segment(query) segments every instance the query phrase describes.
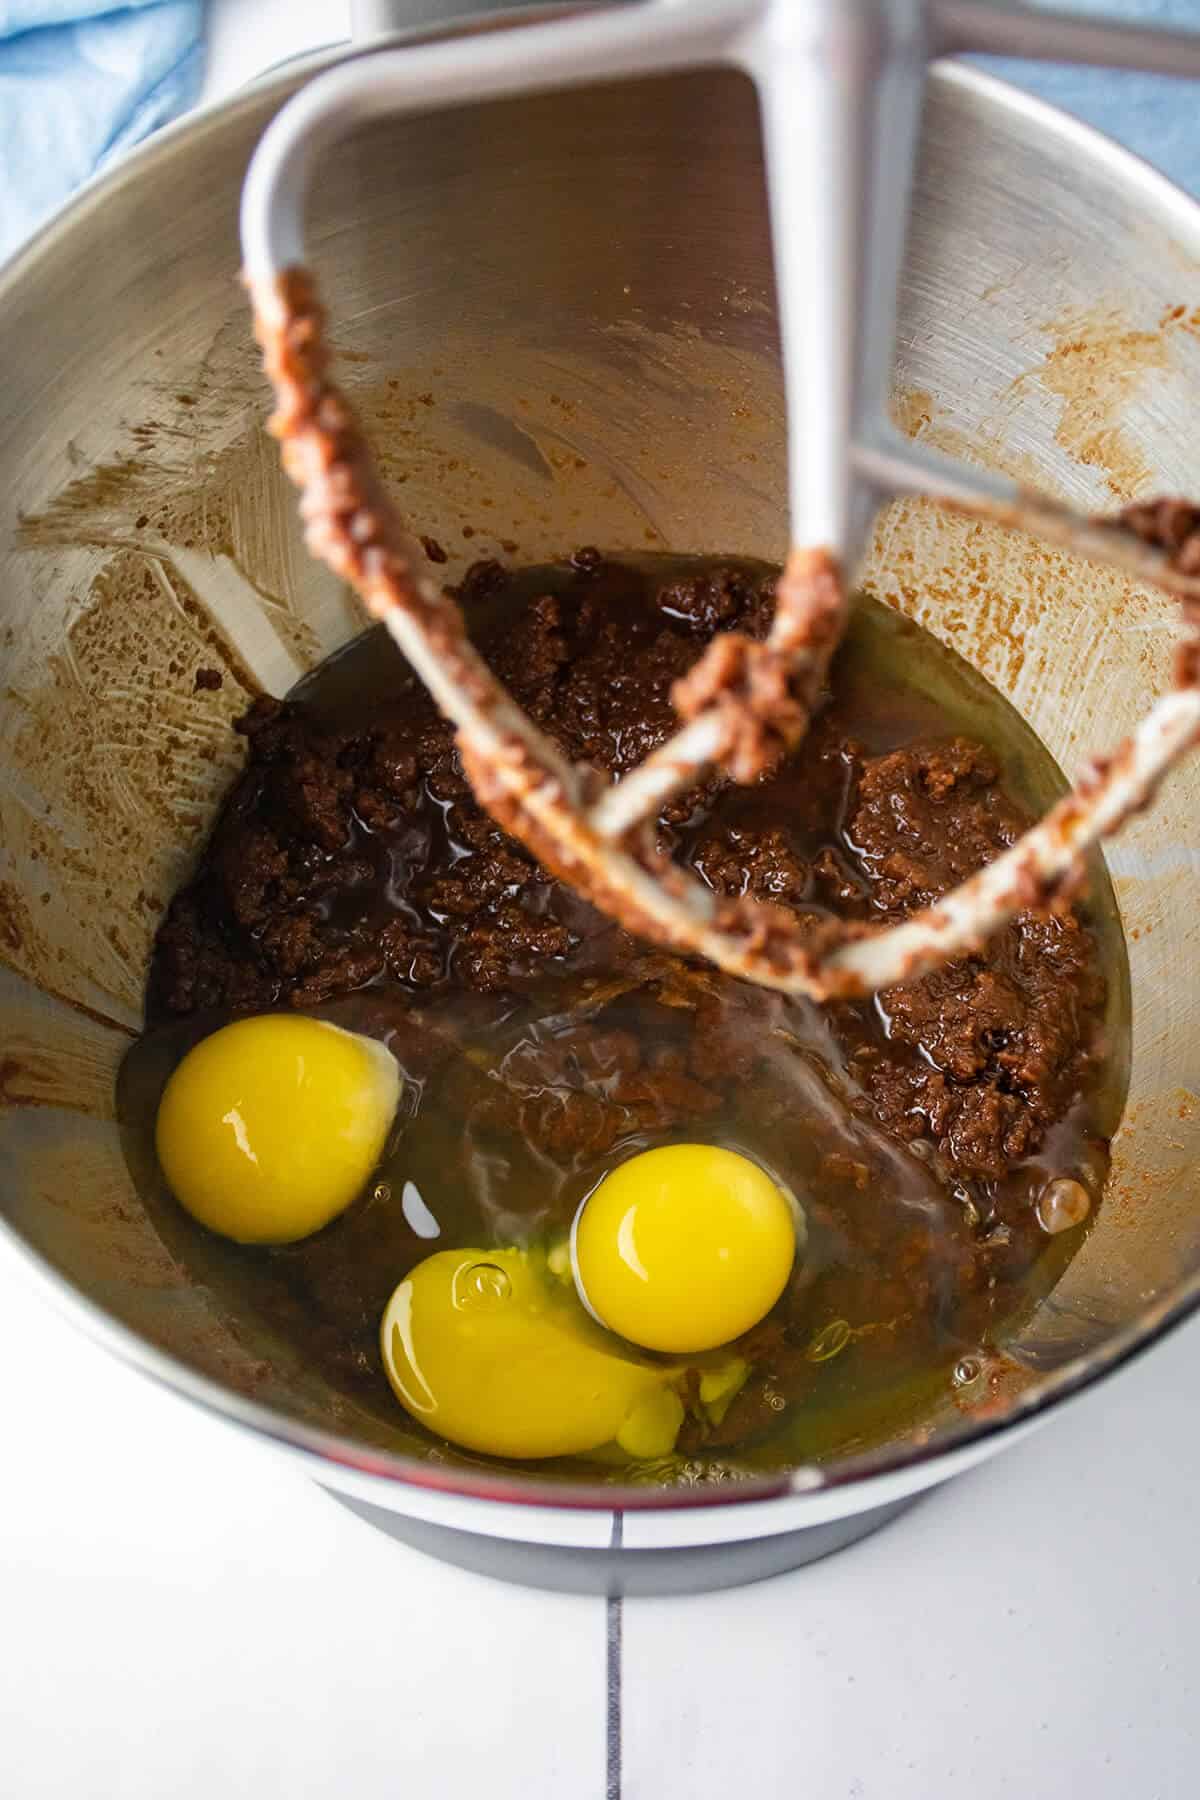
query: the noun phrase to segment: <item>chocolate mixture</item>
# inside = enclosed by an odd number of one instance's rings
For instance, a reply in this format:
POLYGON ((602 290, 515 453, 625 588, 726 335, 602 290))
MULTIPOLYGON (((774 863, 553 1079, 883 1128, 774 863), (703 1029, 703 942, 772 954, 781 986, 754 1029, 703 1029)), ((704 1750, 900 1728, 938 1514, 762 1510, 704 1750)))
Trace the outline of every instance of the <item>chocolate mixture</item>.
MULTIPOLYGON (((1098 1196, 1105 1166, 1104 1122, 1095 1106, 1106 986, 1093 933, 1071 906, 1021 913, 985 951, 877 997, 819 1008, 743 986, 639 944, 542 871, 474 802, 447 725, 378 631, 329 664, 296 701, 260 700, 240 724, 250 752, 193 879, 172 904, 154 955, 147 1009, 152 1022, 286 1005, 325 1008, 352 995, 342 1022, 389 1037, 415 1088, 445 1123, 441 1160, 503 1154, 510 1181, 488 1215, 497 1240, 567 1219, 595 1171, 633 1145, 697 1135, 762 1143, 805 1199, 812 1243, 787 1295, 745 1346, 756 1372, 717 1436, 742 1445, 811 1387, 829 1329, 865 1363, 893 1356, 905 1330, 947 1353, 980 1340, 1001 1301, 1047 1248, 1035 1207, 1049 1178, 1070 1177, 1098 1196)), ((671 804, 658 824, 659 841, 721 895, 768 898, 819 932, 830 918, 893 923, 940 896, 1015 840, 1028 821, 990 751, 946 727, 937 707, 902 684, 855 676, 849 659, 800 749, 773 774, 745 789, 717 779, 671 804)), ((516 699, 572 758, 624 774, 670 733, 670 690, 716 631, 734 629, 761 640, 771 617, 772 578, 756 565, 695 563, 648 572, 583 550, 566 569, 515 578, 491 563, 472 570, 461 597, 476 642, 516 699)), ((374 1331, 391 1286, 425 1250, 378 1196, 306 1244, 274 1253, 279 1316, 306 1333, 331 1377, 382 1394, 374 1331)))

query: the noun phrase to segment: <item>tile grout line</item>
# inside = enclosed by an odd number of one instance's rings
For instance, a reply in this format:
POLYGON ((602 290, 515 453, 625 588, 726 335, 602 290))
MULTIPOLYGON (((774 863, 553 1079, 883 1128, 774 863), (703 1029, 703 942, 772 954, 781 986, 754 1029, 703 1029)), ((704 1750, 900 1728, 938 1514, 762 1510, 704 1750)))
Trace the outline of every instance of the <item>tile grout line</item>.
MULTIPOLYGON (((622 1774, 622 1601, 619 1589, 609 1593, 606 1602, 606 1724, 605 1739, 606 1771, 605 1800, 621 1800, 622 1774)), ((623 1539, 623 1513, 614 1510, 610 1544, 610 1550, 620 1551, 623 1539)))

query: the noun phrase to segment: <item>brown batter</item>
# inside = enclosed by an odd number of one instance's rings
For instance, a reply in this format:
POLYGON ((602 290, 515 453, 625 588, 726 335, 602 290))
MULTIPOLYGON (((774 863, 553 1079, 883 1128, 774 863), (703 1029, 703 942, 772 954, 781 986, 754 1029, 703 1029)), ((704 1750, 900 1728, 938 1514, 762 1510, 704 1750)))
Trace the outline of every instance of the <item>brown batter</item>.
MULTIPOLYGON (((705 1134, 765 1144, 804 1199, 813 1243, 786 1296, 745 1347, 756 1371, 718 1438, 744 1444, 810 1388, 823 1358, 813 1336, 833 1323, 851 1333, 859 1375, 871 1361, 978 1343, 998 1307, 1047 1246, 1035 1209, 1048 1178, 1068 1176, 1098 1196, 1107 1150, 1095 1102, 1106 988, 1093 934, 1071 905, 1023 913, 983 952, 872 999, 818 1008, 742 986, 639 944, 541 871, 474 801, 446 724, 379 632, 322 671, 308 699, 259 702, 241 724, 250 752, 192 882, 176 897, 159 937, 148 996, 151 1021, 283 1005, 324 1008, 348 995, 340 1022, 389 1037, 437 1131, 441 1173, 459 1157, 469 1187, 482 1157, 500 1158, 507 1176, 488 1216, 498 1242, 568 1219, 594 1170, 635 1144, 705 1134)), ((816 935, 836 920, 893 922, 936 899, 1014 840, 1028 822, 988 749, 946 729, 938 708, 904 687, 837 677, 803 745, 777 772, 750 788, 715 780, 668 807, 657 837, 723 896, 755 895, 791 910, 816 935)), ((647 573, 582 550, 569 568, 525 582, 488 563, 473 570, 460 597, 478 645, 517 700, 572 758, 624 774, 671 732, 670 690, 718 630, 764 637, 773 604, 772 578, 756 566, 729 563, 647 573)), ((397 1279, 425 1251, 394 1209, 376 1199, 306 1244, 272 1254, 278 1316, 305 1333, 334 1380, 382 1393, 374 1338, 381 1309, 397 1279)))
MULTIPOLYGON (((712 767, 751 782, 802 736, 848 619, 845 579, 833 545, 793 544, 776 581, 773 627, 764 637, 728 631, 713 639, 672 693, 685 726, 634 779, 588 804, 597 770, 572 770, 551 739, 510 696, 471 640, 462 610, 383 487, 355 410, 332 378, 326 316, 311 271, 293 265, 280 273, 249 276, 256 332, 277 405, 267 427, 280 442, 283 467, 300 491, 307 547, 353 588, 370 615, 382 623, 458 725, 463 766, 482 805, 543 865, 645 940, 699 956, 735 977, 823 1000, 871 993, 970 952, 977 940, 1023 907, 1044 906, 1082 876, 1086 848, 1151 803, 1166 771, 1200 737, 1200 665, 1194 628, 1176 654, 1176 685, 1198 691, 1158 712, 1150 731, 1093 760, 1086 778, 982 876, 890 932, 830 917, 822 930, 800 929, 794 914, 749 895, 716 900, 653 843, 641 801, 682 792, 712 767)), ((1002 498, 959 497, 967 512, 1120 567, 1179 596, 1193 628, 1200 605, 1200 513, 1186 502, 1156 500, 1090 523, 1030 492, 1002 498)))

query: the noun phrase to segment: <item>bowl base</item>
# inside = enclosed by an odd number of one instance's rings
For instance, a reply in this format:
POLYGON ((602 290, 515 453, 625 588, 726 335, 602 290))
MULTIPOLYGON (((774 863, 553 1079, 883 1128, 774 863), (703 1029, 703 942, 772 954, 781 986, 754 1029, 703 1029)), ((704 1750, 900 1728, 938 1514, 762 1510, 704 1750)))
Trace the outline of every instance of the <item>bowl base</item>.
POLYGON ((615 1513, 613 1543, 604 1550, 514 1541, 404 1516, 327 1489, 332 1497, 372 1525, 406 1545, 458 1567, 499 1580, 552 1591, 613 1597, 644 1597, 695 1594, 753 1583, 803 1566, 840 1551, 886 1525, 922 1498, 918 1494, 844 1518, 792 1531, 713 1544, 657 1549, 622 1548, 615 1513))

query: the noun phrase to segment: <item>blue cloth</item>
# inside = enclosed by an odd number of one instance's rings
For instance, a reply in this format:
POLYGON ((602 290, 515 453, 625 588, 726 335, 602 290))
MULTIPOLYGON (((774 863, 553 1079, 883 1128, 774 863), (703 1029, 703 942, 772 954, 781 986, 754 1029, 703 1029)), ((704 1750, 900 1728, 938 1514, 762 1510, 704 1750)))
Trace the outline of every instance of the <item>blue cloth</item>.
MULTIPOLYGON (((1200 83, 1157 76, 995 59, 980 59, 982 66, 1086 121, 1126 145, 1193 194, 1200 194, 1200 83)), ((1056 0, 1059 7, 1098 17, 1106 15, 1147 24, 1200 30, 1200 0, 1056 0)))
POLYGON ((89 176, 195 101, 202 73, 201 0, 43 0, 0 0, 0 260, 10 252, 89 176))

